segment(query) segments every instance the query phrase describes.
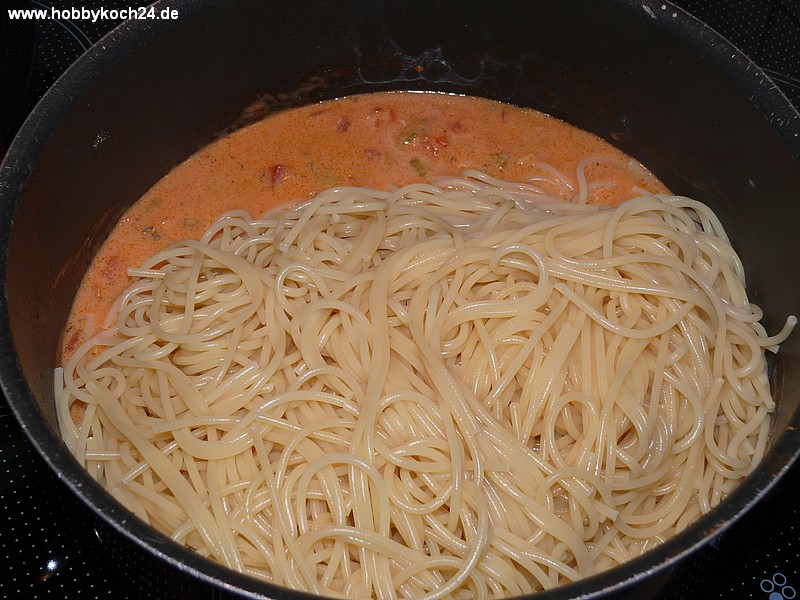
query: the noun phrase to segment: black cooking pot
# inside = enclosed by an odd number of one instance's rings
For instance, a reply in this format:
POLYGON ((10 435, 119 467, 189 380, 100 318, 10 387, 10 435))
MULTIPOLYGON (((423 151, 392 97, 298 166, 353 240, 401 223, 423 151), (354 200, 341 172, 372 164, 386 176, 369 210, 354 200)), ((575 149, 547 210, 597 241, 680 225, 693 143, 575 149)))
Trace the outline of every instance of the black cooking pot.
MULTIPOLYGON (((116 529, 185 572, 245 594, 290 598, 303 597, 235 574, 174 544, 139 521, 96 484, 69 454, 57 431, 51 380, 60 336, 76 289, 94 253, 122 212, 175 165, 215 138, 273 111, 343 95, 382 90, 433 90, 479 95, 539 109, 595 133, 647 164, 673 191, 707 202, 721 217, 746 266, 751 298, 764 308, 766 328, 774 332, 800 305, 800 243, 797 232, 800 192, 800 117, 777 89, 748 59, 692 17, 661 0, 598 0, 479 2, 460 0, 315 0, 284 2, 188 0, 155 4, 160 20, 129 21, 104 39, 62 77, 25 123, 3 162, 0 183, 0 376, 8 401, 32 442, 67 485, 116 529)), ((756 502, 795 459, 800 449, 800 350, 796 333, 770 365, 777 405, 771 447, 765 459, 727 501, 684 532, 636 561, 557 591, 541 594, 541 598, 578 597, 635 590, 723 529, 756 502)))

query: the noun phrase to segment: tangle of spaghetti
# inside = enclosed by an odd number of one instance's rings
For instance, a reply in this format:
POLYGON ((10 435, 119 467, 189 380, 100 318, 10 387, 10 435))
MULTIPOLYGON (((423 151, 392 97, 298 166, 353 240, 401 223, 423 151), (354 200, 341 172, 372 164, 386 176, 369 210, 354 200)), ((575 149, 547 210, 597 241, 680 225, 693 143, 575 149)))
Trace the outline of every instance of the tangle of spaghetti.
POLYGON ((120 299, 112 327, 89 340, 56 375, 62 433, 73 453, 116 498, 142 519, 178 542, 244 573, 321 595, 367 598, 505 597, 551 588, 628 561, 675 534, 723 500, 763 456, 773 407, 763 353, 785 340, 796 319, 771 338, 759 323, 762 314, 746 297, 743 269, 713 212, 687 198, 642 196, 608 208, 564 202, 531 185, 504 183, 470 171, 463 178, 381 192, 356 188, 334 189, 256 220, 239 211, 223 215, 200 240, 176 243, 131 272, 134 282, 120 299))

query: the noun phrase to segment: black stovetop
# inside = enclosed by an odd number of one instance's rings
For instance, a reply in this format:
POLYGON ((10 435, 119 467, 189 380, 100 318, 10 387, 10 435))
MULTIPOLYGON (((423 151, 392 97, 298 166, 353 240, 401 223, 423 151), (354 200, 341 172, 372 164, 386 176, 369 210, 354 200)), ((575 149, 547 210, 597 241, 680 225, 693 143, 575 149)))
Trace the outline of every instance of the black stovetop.
MULTIPOLYGON (((150 598, 225 599, 229 594, 192 578, 156 559, 114 531, 79 501, 44 463, 21 430, 4 399, 0 398, 0 598, 150 598)), ((800 482, 800 465, 796 465, 770 494, 735 525, 675 568, 655 595, 658 600, 675 600, 687 598, 750 598, 776 600, 795 598, 800 590, 800 482)), ((117 24, 120 20, 58 19, 30 21, 21 27, 8 19, 7 8, 122 8, 144 4, 111 0, 75 2, 56 0, 0 1, 0 155, 21 122, 52 83, 81 54, 117 24)), ((706 22, 750 56, 779 86, 794 104, 800 107, 800 0, 678 0, 677 4, 706 22)))

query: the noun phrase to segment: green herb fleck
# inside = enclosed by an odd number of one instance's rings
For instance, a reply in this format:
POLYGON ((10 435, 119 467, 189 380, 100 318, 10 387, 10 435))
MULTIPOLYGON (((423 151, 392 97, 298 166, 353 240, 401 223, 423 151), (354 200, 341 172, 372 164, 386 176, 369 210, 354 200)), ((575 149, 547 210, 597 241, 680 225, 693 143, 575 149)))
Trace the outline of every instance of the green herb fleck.
POLYGON ((149 212, 155 209, 163 202, 163 198, 160 196, 156 196, 148 201, 148 202, 145 206, 145 212, 149 212))
POLYGON ((420 159, 415 157, 410 160, 410 163, 420 177, 425 177, 427 174, 427 169, 420 159))
POLYGON ((495 167, 500 170, 507 166, 508 163, 511 156, 509 153, 503 152, 499 152, 492 155, 495 161, 495 167))
POLYGON ((160 233, 156 230, 155 226, 147 226, 142 229, 142 232, 151 237, 152 239, 157 241, 161 239, 160 233))

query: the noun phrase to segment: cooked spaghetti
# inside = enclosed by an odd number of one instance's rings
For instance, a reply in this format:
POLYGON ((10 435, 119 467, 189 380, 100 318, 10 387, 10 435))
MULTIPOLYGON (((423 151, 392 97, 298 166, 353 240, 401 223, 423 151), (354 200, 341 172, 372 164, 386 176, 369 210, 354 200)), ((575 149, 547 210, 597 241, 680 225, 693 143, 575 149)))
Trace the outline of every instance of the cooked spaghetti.
POLYGON ((759 323, 761 311, 747 300, 742 266, 714 213, 698 202, 678 196, 642 196, 610 208, 563 201, 533 184, 510 184, 470 171, 461 178, 385 191, 338 187, 255 220, 242 211, 222 215, 198 241, 177 242, 129 273, 135 281, 117 302, 108 329, 88 340, 55 376, 62 432, 74 455, 122 504, 174 540, 237 570, 283 585, 323 595, 365 598, 501 597, 519 595, 574 581, 634 558, 676 533, 723 500, 764 454, 773 408, 763 350, 776 350, 796 322, 792 316, 779 334, 770 338, 759 323))

